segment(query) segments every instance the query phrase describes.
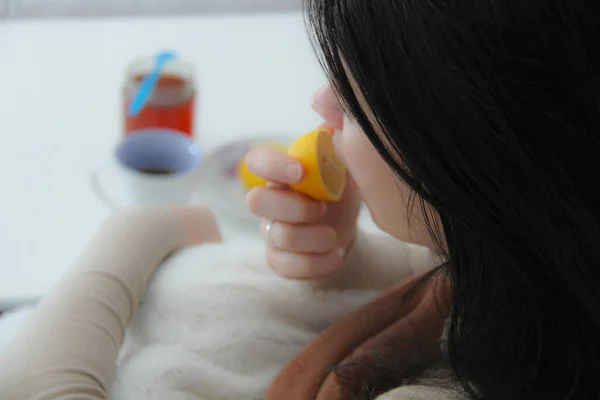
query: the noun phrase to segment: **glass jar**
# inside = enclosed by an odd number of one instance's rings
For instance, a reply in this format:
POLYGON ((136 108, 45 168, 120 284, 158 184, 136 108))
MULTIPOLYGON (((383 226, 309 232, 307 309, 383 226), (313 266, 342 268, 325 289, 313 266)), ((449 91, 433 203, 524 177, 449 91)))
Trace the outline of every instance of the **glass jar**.
POLYGON ((160 128, 173 129, 191 137, 194 137, 196 91, 193 67, 188 63, 178 58, 172 59, 164 65, 156 85, 150 97, 140 112, 134 116, 128 115, 128 109, 132 100, 136 96, 139 85, 143 78, 153 70, 155 63, 155 57, 145 57, 136 60, 128 67, 123 88, 123 97, 124 135, 128 135, 141 129, 152 128, 160 128))

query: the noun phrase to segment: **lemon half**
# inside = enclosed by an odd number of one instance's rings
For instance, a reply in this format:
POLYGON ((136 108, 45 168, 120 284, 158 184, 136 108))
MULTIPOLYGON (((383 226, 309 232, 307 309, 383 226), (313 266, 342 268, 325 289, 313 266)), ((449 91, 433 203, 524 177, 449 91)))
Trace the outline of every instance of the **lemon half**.
POLYGON ((346 183, 346 171, 344 165, 335 154, 333 143, 333 135, 330 130, 323 128, 319 128, 303 135, 294 141, 288 150, 288 155, 298 160, 304 166, 304 177, 302 181, 290 186, 294 191, 298 192, 317 200, 335 202, 339 201, 344 191, 346 183))

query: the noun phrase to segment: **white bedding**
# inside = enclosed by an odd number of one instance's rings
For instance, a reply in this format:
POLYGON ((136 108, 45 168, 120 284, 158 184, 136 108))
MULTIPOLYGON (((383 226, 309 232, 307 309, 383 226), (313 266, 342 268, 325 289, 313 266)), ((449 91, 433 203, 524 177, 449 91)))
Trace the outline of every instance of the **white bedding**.
MULTIPOLYGON (((142 305, 128 329, 120 356, 117 376, 110 398, 114 400, 195 400, 262 399, 263 392, 279 370, 296 354, 330 324, 376 295, 375 291, 317 289, 313 284, 281 279, 265 265, 263 248, 251 242, 246 245, 203 245, 182 250, 163 263, 150 285, 142 305)), ((0 319, 0 351, 30 312, 26 309, 0 319)))

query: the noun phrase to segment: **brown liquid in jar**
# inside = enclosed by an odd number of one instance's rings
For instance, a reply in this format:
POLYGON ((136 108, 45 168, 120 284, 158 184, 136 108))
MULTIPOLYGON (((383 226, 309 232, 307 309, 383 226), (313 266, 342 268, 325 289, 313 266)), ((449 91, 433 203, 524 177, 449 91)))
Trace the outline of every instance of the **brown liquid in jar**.
MULTIPOLYGON (((135 130, 150 128, 156 128, 173 129, 189 136, 193 136, 193 127, 195 100, 195 94, 193 90, 190 90, 190 83, 182 78, 178 76, 170 74, 163 74, 159 78, 152 96, 137 116, 128 116, 128 109, 135 92, 129 93, 126 92, 124 104, 125 122, 124 131, 126 135, 135 130), (168 99, 161 99, 161 93, 165 93, 168 99)), ((136 89, 144 76, 143 74, 135 76, 133 80, 136 89)))

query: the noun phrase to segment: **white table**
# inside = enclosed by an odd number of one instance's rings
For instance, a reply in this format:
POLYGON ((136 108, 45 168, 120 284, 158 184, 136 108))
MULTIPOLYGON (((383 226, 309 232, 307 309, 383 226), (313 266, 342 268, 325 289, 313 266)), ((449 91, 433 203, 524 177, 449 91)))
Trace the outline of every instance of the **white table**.
MULTIPOLYGON (((302 17, 299 13, 260 16, 212 16, 208 17, 4 22, 0 25, 0 180, 0 246, 3 259, 0 265, 0 307, 37 298, 47 292, 83 249, 100 223, 111 211, 93 192, 89 183, 90 172, 109 157, 120 135, 120 87, 126 65, 136 56, 151 53, 163 48, 172 48, 196 66, 201 92, 198 141, 206 152, 229 140, 260 132, 288 132, 295 135, 313 128, 320 120, 309 107, 311 93, 325 82, 306 35, 302 17)), ((234 227, 224 227, 226 237, 235 231, 234 227)))

